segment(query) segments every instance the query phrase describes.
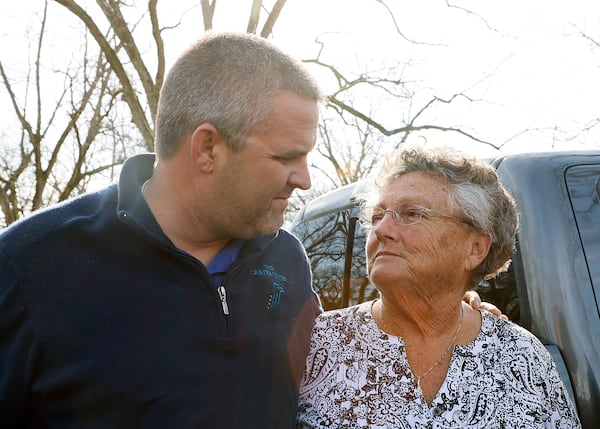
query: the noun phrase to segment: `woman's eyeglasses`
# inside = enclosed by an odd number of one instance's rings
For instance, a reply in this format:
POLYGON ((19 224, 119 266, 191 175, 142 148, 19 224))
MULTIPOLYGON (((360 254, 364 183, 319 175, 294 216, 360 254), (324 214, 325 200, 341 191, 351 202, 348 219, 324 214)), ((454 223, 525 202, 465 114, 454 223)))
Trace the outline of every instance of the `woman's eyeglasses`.
POLYGON ((436 217, 440 217, 452 220, 456 222, 472 225, 469 221, 445 214, 435 210, 420 206, 400 206, 392 209, 385 209, 378 207, 371 207, 364 210, 361 222, 366 228, 372 228, 378 225, 384 219, 386 212, 391 215, 396 224, 401 225, 413 225, 419 223, 424 219, 428 219, 436 217))

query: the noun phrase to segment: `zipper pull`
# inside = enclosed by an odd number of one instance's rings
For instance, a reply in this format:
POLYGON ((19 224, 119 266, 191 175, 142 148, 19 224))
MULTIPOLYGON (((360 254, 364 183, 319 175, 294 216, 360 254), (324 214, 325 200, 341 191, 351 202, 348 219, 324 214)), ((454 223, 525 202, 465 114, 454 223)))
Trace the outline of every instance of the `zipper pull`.
POLYGON ((224 315, 229 315, 229 311, 226 294, 226 290, 225 290, 224 286, 220 286, 219 288, 218 286, 218 292, 220 297, 223 310, 224 315))

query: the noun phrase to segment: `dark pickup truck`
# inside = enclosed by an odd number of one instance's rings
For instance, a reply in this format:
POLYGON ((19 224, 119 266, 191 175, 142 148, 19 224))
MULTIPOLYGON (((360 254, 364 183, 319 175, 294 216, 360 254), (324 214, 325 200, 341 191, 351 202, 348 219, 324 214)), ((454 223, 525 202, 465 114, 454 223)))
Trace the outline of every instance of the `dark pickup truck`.
MULTIPOLYGON (((515 198, 522 223, 517 238, 517 247, 510 270, 492 281, 481 283, 477 290, 484 300, 494 303, 514 322, 528 329, 541 339, 553 356, 563 379, 575 402, 583 427, 589 429, 600 429, 600 151, 553 152, 504 155, 489 161, 496 169, 503 184, 515 198)), ((325 310, 353 305, 377 297, 377 292, 365 277, 365 234, 360 225, 354 196, 361 192, 361 182, 332 191, 310 202, 297 215, 289 229, 304 243, 312 265, 315 289, 319 293, 325 310)))

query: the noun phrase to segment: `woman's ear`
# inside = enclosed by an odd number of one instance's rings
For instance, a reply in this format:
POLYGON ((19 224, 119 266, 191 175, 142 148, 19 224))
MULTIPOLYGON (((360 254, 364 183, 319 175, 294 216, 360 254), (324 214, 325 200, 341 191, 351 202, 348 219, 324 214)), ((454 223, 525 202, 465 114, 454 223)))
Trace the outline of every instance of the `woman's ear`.
POLYGON ((467 243, 467 251, 465 261, 465 268, 469 271, 475 270, 487 256, 490 250, 492 242, 492 239, 490 235, 481 231, 473 231, 470 238, 467 243))
POLYGON ((193 164, 201 171, 205 173, 211 173, 215 167, 215 157, 216 154, 215 147, 223 140, 217 128, 208 123, 204 123, 196 128, 190 138, 190 154, 193 164))

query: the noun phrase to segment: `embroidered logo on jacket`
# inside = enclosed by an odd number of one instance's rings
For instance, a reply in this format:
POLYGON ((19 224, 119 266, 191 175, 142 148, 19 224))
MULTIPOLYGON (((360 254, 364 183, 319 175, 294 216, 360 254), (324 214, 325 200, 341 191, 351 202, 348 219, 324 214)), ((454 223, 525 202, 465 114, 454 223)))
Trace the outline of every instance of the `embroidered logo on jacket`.
POLYGON ((272 290, 267 303, 267 308, 269 309, 273 309, 277 307, 280 303, 282 294, 285 293, 283 286, 276 282, 273 282, 272 289, 272 290))
POLYGON ((266 304, 268 309, 274 309, 278 307, 281 302, 281 298, 285 291, 284 284, 287 284, 288 280, 286 276, 277 273, 274 267, 270 265, 264 264, 262 267, 249 270, 250 274, 254 276, 265 276, 273 279, 271 293, 270 293, 266 304))

